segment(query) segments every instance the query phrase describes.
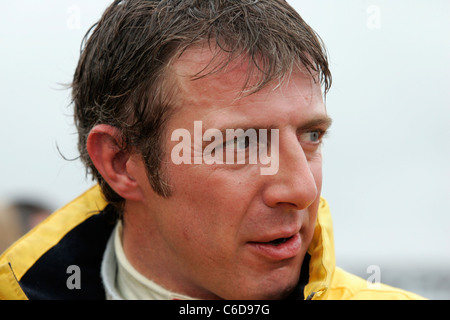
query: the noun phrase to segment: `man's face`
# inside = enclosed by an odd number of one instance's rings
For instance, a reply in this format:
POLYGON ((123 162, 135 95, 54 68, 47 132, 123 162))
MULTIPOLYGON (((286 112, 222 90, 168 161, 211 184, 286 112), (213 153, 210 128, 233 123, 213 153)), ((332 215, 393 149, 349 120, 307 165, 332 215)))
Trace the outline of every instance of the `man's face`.
MULTIPOLYGON (((173 193, 168 199, 157 196, 149 186, 142 163, 142 173, 137 179, 142 186, 145 197, 139 228, 145 250, 139 270, 166 288, 200 298, 249 299, 276 299, 285 297, 298 282, 301 265, 312 238, 318 208, 322 177, 322 159, 319 140, 329 124, 319 84, 306 74, 299 71, 293 73, 288 81, 274 90, 275 84, 246 97, 235 99, 241 89, 245 75, 245 67, 236 63, 223 72, 193 81, 190 77, 202 69, 212 56, 208 50, 190 49, 172 67, 179 86, 180 107, 167 124, 168 138, 163 166, 173 193), (279 168, 275 174, 262 175, 260 169, 265 164, 204 164, 175 164, 171 159, 171 151, 179 141, 170 141, 171 132, 180 128, 188 130, 194 140, 194 121, 201 121, 203 132, 211 128, 223 131, 227 129, 278 129, 279 168)), ((127 230, 127 211, 125 217, 125 233, 127 230)), ((192 150, 200 147, 192 142, 192 150)))

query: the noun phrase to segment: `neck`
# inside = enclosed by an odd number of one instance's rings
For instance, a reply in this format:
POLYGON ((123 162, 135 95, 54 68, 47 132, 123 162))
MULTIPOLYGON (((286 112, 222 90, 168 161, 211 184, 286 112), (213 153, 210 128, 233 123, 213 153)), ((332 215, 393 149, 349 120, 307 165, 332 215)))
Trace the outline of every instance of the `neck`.
POLYGON ((151 279, 145 276, 132 265, 128 259, 123 249, 122 242, 122 225, 119 221, 115 231, 114 242, 114 248, 117 260, 118 269, 117 270, 117 280, 116 278, 117 289, 124 298, 128 300, 140 300, 144 299, 151 300, 191 300, 191 297, 168 290, 151 279))

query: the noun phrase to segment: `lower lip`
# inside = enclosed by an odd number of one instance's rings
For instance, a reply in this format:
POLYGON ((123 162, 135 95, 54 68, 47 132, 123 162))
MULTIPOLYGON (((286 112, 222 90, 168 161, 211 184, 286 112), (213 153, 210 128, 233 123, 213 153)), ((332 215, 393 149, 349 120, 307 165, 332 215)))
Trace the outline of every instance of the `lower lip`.
POLYGON ((247 244, 252 251, 269 259, 270 260, 278 261, 292 258, 296 256, 300 253, 301 245, 301 238, 299 232, 285 242, 276 246, 272 245, 268 243, 258 242, 248 242, 247 244))

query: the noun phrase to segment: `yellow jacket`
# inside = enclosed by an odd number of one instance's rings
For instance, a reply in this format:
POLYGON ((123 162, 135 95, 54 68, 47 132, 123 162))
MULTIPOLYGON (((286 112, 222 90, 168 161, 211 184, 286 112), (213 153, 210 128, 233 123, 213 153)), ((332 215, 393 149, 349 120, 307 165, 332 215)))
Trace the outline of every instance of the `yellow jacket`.
MULTIPOLYGON (((53 214, 10 247, 0 257, 0 299, 104 299, 105 295, 100 274, 100 268, 104 250, 115 223, 112 207, 104 201, 99 186, 95 186, 53 214), (70 266, 77 266, 81 272, 81 284, 78 289, 67 284, 73 270, 70 266)), ((422 299, 418 295, 382 284, 374 288, 368 285, 366 280, 346 272, 335 265, 334 245, 331 215, 326 201, 321 199, 317 221, 312 242, 308 251, 309 264, 302 268, 307 274, 301 297, 314 300, 318 299, 422 299)))

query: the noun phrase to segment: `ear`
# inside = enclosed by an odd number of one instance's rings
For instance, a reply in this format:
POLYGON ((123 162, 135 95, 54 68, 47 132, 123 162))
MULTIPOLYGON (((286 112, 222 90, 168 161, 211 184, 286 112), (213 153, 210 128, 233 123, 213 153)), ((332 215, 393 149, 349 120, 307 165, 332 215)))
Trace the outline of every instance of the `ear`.
POLYGON ((133 165, 132 157, 130 153, 122 148, 122 142, 120 130, 110 125, 101 124, 94 127, 90 132, 87 141, 87 150, 94 165, 99 172, 111 188, 122 197, 127 200, 142 200, 142 192, 135 178, 130 174, 129 169, 130 164, 133 165))

